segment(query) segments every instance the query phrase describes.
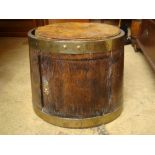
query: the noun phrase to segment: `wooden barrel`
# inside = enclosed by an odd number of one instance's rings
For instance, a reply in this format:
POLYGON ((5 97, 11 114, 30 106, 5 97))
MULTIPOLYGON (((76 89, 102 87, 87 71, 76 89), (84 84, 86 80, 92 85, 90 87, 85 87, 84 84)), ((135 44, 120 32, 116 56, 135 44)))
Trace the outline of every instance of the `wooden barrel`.
POLYGON ((35 113, 48 122, 58 126, 73 128, 81 128, 97 126, 111 121, 118 117, 122 111, 123 95, 123 81, 124 47, 123 40, 124 32, 117 27, 111 25, 95 23, 81 23, 72 22, 68 23, 60 23, 48 25, 31 30, 28 34, 29 40, 30 62, 31 79, 32 89, 32 100, 35 113))

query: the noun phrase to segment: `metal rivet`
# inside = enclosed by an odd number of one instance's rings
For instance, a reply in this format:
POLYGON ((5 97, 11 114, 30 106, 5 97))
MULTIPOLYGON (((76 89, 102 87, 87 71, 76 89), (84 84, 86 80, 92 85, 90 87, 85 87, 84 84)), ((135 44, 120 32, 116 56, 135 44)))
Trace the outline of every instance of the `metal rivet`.
POLYGON ((49 89, 48 88, 44 88, 43 91, 47 96, 49 93, 49 89))
POLYGON ((77 49, 80 49, 80 45, 77 45, 77 49))
POLYGON ((67 48, 67 45, 63 45, 63 48, 67 48))

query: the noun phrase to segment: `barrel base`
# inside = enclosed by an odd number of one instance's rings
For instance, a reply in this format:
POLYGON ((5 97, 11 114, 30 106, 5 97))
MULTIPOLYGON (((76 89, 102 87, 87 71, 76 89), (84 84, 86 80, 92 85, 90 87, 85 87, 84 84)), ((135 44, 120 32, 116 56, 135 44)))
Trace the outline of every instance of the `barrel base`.
POLYGON ((93 127, 108 123, 112 121, 118 117, 121 113, 123 108, 123 106, 120 106, 118 109, 111 113, 106 114, 102 116, 93 117, 89 118, 80 119, 70 118, 66 118, 50 115, 46 113, 41 111, 39 108, 35 107, 34 108, 35 113, 41 118, 49 123, 50 123, 57 126, 68 128, 86 128, 93 127))

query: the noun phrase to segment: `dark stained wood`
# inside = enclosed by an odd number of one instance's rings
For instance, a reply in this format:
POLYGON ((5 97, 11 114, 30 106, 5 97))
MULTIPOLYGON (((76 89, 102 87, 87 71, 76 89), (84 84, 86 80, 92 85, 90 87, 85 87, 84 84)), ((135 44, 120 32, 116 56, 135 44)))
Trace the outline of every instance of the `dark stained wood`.
MULTIPOLYGON (((123 66, 124 60, 123 49, 119 49, 111 58, 110 53, 106 54, 100 54, 100 57, 98 54, 94 54, 90 59, 89 55, 83 59, 83 55, 72 55, 68 56, 68 59, 63 59, 63 56, 59 56, 58 58, 52 56, 52 54, 44 54, 39 57, 41 57, 40 61, 36 59, 35 51, 30 53, 35 53, 29 57, 31 57, 31 62, 32 70, 31 68, 32 80, 32 88, 34 93, 33 98, 34 103, 39 107, 43 106, 44 111, 49 114, 63 117, 82 118, 97 116, 111 112, 118 108, 122 102, 123 74, 123 66), (40 79, 38 73, 39 75, 39 66, 37 69, 37 63, 41 63, 41 77, 42 83, 46 83, 48 80, 49 89, 49 93, 44 92, 42 97, 41 95, 40 87, 39 83, 40 79), (43 97, 42 103, 37 99, 43 97), (34 79, 37 77, 38 80, 34 79), (39 96, 36 95, 40 94, 39 96)), ((43 85, 41 89, 43 91, 43 85)))
POLYGON ((134 19, 133 21, 132 19, 131 26, 131 37, 133 38, 137 38, 139 35, 140 30, 141 20, 138 20, 134 19))
MULTIPOLYGON (((0 22, 0 36, 3 37, 23 37, 27 36, 27 32, 31 29, 35 27, 42 26, 49 24, 57 23, 72 22, 82 22, 80 23, 87 22, 97 22, 96 20, 84 19, 1 19, 0 22)), ((102 22, 109 23, 115 25, 117 25, 118 22, 115 22, 119 20, 99 20, 102 22)))
POLYGON ((115 53, 111 59, 110 54, 101 54, 99 59, 95 53, 90 59, 89 55, 83 60, 82 56, 76 60, 76 55, 71 56, 67 59, 64 60, 59 57, 58 59, 53 58, 51 54, 41 55, 41 73, 43 82, 44 84, 47 80, 49 84, 49 94, 44 93, 43 96, 44 110, 48 113, 59 116, 64 117, 78 117, 76 118, 84 117, 82 118, 89 117, 98 116, 112 111, 119 107, 120 103, 122 103, 122 98, 123 64, 123 49, 120 49, 115 53), (111 74, 108 73, 111 72, 111 74))
POLYGON ((48 19, 48 23, 50 24, 57 23, 72 22, 90 22, 90 20, 88 19, 48 19))
MULTIPOLYGON (((94 51, 91 53, 85 53, 83 50, 83 54, 56 53, 53 53, 49 48, 47 51, 39 49, 37 43, 35 48, 30 47, 30 60, 31 72, 32 90, 33 102, 34 106, 40 107, 41 111, 42 111, 49 115, 62 117, 69 118, 87 118, 99 116, 113 112, 121 106, 123 101, 123 80, 124 58, 124 47, 122 41, 118 46, 114 46, 118 48, 113 48, 109 51, 102 52, 98 53, 94 51)), ((85 41, 86 38, 80 41, 85 41)), ((89 47, 86 46, 85 49, 89 47)))
POLYGON ((26 37, 29 30, 33 28, 38 26, 42 26, 48 24, 48 20, 44 19, 4 19, 2 20, 1 18, 0 23, 0 36, 3 37, 26 37))
POLYGON ((142 22, 139 37, 138 35, 137 42, 138 44, 144 54, 144 55, 147 59, 149 63, 155 71, 155 21, 153 20, 142 20, 142 22))
POLYGON ((138 51, 140 48, 136 40, 137 40, 140 34, 141 22, 141 20, 133 19, 131 23, 131 41, 133 48, 134 46, 135 51, 138 51))
POLYGON ((40 68, 40 56, 38 55, 38 51, 32 48, 32 47, 28 47, 30 48, 29 50, 34 52, 29 52, 30 61, 30 65, 31 67, 30 66, 31 77, 31 81, 32 97, 32 101, 35 107, 36 105, 38 108, 42 108, 43 104, 42 106, 43 101, 42 92, 42 83, 40 71, 41 71, 40 68))

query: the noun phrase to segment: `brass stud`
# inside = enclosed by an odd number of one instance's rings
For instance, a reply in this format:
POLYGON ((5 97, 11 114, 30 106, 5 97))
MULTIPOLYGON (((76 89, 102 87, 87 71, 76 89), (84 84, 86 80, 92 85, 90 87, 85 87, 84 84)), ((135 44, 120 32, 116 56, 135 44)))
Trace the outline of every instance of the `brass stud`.
POLYGON ((48 88, 44 88, 43 91, 47 96, 49 93, 49 89, 48 88))
POLYGON ((47 96, 49 93, 49 89, 48 82, 43 76, 43 91, 47 96))
POLYGON ((77 45, 77 49, 80 49, 80 45, 77 45))
POLYGON ((67 45, 63 45, 63 48, 67 48, 67 45))

